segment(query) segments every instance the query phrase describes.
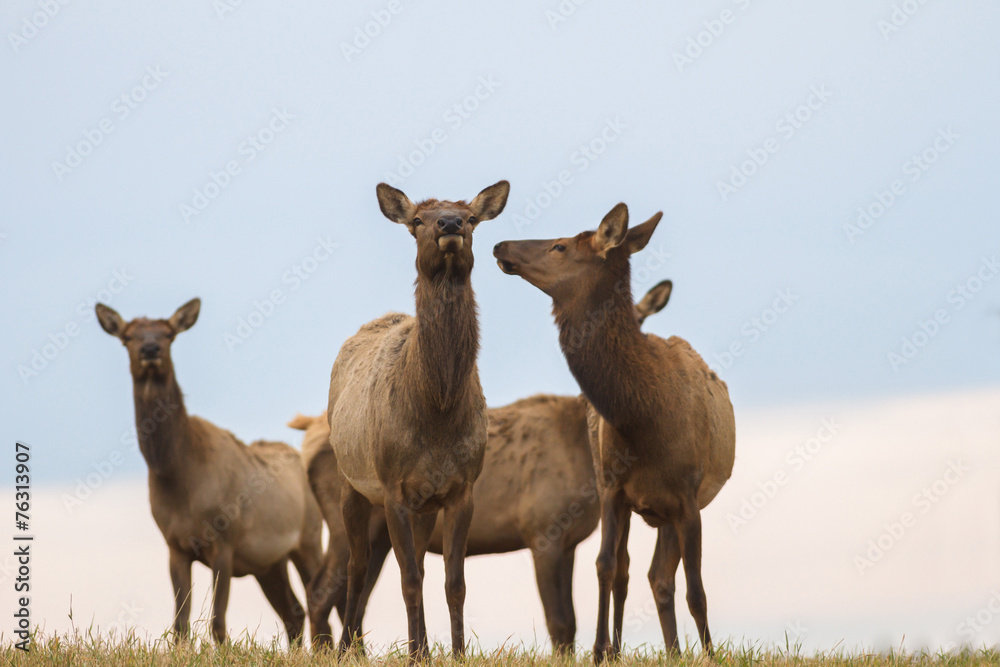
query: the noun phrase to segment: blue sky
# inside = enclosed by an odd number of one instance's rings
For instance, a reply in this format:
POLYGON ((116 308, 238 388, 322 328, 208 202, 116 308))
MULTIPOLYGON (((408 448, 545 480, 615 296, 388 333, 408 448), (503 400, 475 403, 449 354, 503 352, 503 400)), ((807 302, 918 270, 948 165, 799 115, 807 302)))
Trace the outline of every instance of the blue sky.
MULTIPOLYGON (((61 5, 15 0, 4 4, 0 80, 9 96, 0 111, 0 257, 5 325, 0 332, 3 436, 36 446, 39 482, 78 479, 117 449, 133 422, 126 352, 95 324, 91 303, 102 298, 125 316, 165 317, 194 295, 203 299, 200 321, 174 343, 173 354, 188 408, 245 438, 300 439, 283 424, 298 411, 314 413, 325 406, 329 370, 342 342, 365 322, 389 310, 412 311, 414 244, 405 230, 380 216, 374 185, 389 178, 412 197, 468 198, 503 177, 513 184, 506 211, 477 230, 475 282, 481 314, 481 376, 489 404, 499 405, 536 392, 577 392, 559 350, 547 296, 496 268, 488 251, 500 239, 561 237, 594 227, 615 202, 626 201, 636 223, 663 209, 664 218, 646 251, 634 257, 635 296, 665 277, 675 282, 668 309, 645 324, 648 331, 687 338, 728 383, 737 411, 794 403, 996 387, 1000 362, 1000 204, 997 199, 1000 95, 1000 8, 986 1, 801 3, 718 0, 705 4, 526 2, 450 4, 440 2, 280 3, 188 0, 155 7, 116 1, 61 5)), ((143 461, 132 451, 119 470, 140 475, 143 461)))

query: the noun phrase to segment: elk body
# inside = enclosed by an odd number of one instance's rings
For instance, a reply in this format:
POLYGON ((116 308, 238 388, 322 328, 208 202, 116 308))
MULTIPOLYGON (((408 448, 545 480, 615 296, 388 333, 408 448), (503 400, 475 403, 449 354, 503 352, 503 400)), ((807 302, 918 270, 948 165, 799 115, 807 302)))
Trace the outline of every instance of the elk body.
MULTIPOLYGON (((503 553, 530 548, 548 631, 557 651, 573 649, 576 627, 572 588, 575 548, 595 530, 599 521, 599 503, 587 429, 587 401, 582 397, 536 395, 502 407, 488 409, 489 428, 483 469, 473 491, 475 511, 471 522, 466 555, 503 553)), ((329 444, 329 426, 325 414, 315 417, 299 415, 287 425, 305 431, 302 450, 310 482, 319 502, 331 534, 321 575, 316 577, 310 591, 310 607, 327 616, 335 605, 343 619, 346 590, 344 586, 349 552, 341 514, 337 460, 329 444)), ((374 512, 370 523, 371 558, 359 609, 359 625, 368 599, 391 547, 383 513, 374 512)), ((651 289, 635 307, 639 322, 664 308, 669 298, 673 283, 665 280, 651 289)), ((439 555, 444 550, 440 516, 429 542, 428 551, 439 555)))
POLYGON ((380 209, 388 219, 406 226, 417 242, 416 317, 392 312, 367 324, 344 343, 332 369, 327 415, 331 432, 330 440, 343 480, 341 506, 350 553, 342 651, 360 637, 360 604, 370 557, 369 528, 372 505, 383 506, 392 547, 400 567, 408 624, 408 638, 411 660, 428 654, 422 595, 423 560, 438 511, 444 512, 443 543, 446 597, 450 613, 453 654, 464 654, 464 559, 473 506, 473 485, 482 468, 487 434, 486 408, 477 370, 479 336, 476 306, 471 284, 473 228, 502 213, 509 191, 509 183, 502 181, 484 190, 471 203, 427 200, 415 205, 402 192, 383 183, 376 188, 380 209))
POLYGON ((674 650, 678 645, 674 606, 675 572, 683 560, 688 592, 687 601, 705 651, 711 653, 711 639, 707 621, 707 602, 701 574, 701 510, 713 499, 731 475, 735 451, 735 421, 726 386, 684 339, 673 337, 667 340, 641 332, 632 311, 630 280, 630 255, 646 246, 662 214, 629 230, 627 207, 620 203, 604 218, 596 232, 584 232, 572 238, 499 242, 493 252, 503 272, 521 277, 552 297, 560 344, 569 367, 593 409, 589 416, 590 440, 600 493, 602 533, 597 568, 599 589, 598 620, 594 653, 596 662, 620 653, 624 604, 628 582, 627 538, 632 511, 658 530, 649 576, 666 646, 674 650), (614 596, 614 634, 609 639, 609 614, 612 592, 614 596))
MULTIPOLYGON (((292 561, 306 586, 322 563, 322 515, 309 487, 300 455, 285 443, 258 441, 247 447, 231 433, 195 416, 188 416, 171 360, 170 347, 176 335, 194 325, 200 311, 200 301, 194 298, 165 320, 138 318, 126 323, 116 311, 100 303, 95 308, 102 329, 121 340, 129 352, 139 447, 148 467, 149 498, 153 517, 168 546, 170 574, 174 590, 176 612, 173 625, 177 641, 189 634, 192 562, 198 561, 212 569, 214 588, 211 628, 214 638, 221 643, 227 638, 226 615, 231 577, 254 575, 294 644, 302 638, 305 614, 290 586, 287 562, 292 561)), ((312 616, 313 633, 330 633, 327 618, 312 616)))

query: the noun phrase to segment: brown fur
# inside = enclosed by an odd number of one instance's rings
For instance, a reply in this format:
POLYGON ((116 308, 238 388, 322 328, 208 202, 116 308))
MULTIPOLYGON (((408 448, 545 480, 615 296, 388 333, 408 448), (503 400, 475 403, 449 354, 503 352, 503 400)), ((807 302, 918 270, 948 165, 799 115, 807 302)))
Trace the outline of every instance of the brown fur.
MULTIPOLYGON (((593 532, 599 522, 599 502, 587 430, 587 401, 582 397, 539 395, 488 411, 489 427, 483 470, 472 491, 475 505, 467 546, 467 555, 503 553, 527 548, 531 550, 548 630, 557 650, 572 649, 577 624, 571 595, 575 547, 593 532)), ((323 573, 314 580, 312 597, 327 616, 335 605, 342 618, 346 596, 346 571, 349 554, 340 503, 340 482, 336 459, 329 442, 329 426, 325 413, 315 418, 298 415, 287 425, 305 431, 302 448, 311 485, 316 494, 331 533, 323 573)), ((372 553, 359 612, 359 625, 368 598, 390 548, 384 514, 372 517, 370 532, 372 553)), ((639 322, 665 307, 673 284, 666 280, 651 289, 634 310, 639 322)), ((429 541, 429 552, 440 554, 444 550, 440 516, 429 541)))
POLYGON ((502 271, 521 276, 551 296, 561 346, 572 373, 594 408, 590 418, 591 446, 600 484, 602 512, 602 542, 597 564, 600 591, 595 659, 618 655, 628 575, 627 535, 631 510, 658 529, 658 541, 649 575, 667 648, 677 648, 676 623, 673 604, 674 574, 682 558, 688 585, 688 603, 705 650, 711 652, 706 600, 700 570, 701 546, 700 510, 712 500, 730 476, 734 460, 735 424, 726 386, 684 340, 642 334, 632 311, 628 257, 645 246, 660 219, 660 214, 629 231, 627 209, 620 203, 606 216, 597 232, 584 232, 573 238, 542 241, 506 241, 493 249, 502 271), (612 589, 615 597, 613 641, 608 637, 608 615, 612 589))
MULTIPOLYGON (((284 443, 257 441, 247 447, 232 434, 201 418, 187 415, 170 357, 170 346, 176 334, 195 324, 201 303, 196 299, 183 306, 168 320, 135 319, 126 324, 117 312, 100 303, 95 306, 99 322, 106 332, 119 338, 129 351, 139 446, 149 468, 149 492, 152 514, 167 543, 176 607, 174 626, 176 640, 188 636, 191 601, 191 565, 195 560, 211 567, 215 584, 212 621, 213 636, 221 643, 227 636, 225 617, 231 576, 255 575, 271 605, 282 619, 292 643, 302 640, 305 614, 290 587, 287 564, 290 558, 307 586, 322 562, 320 509, 309 490, 300 454, 284 443)), ((313 632, 323 632, 329 621, 312 616, 313 632)))
POLYGON ((483 220, 492 219, 503 210, 510 186, 503 180, 480 193, 471 203, 430 200, 415 206, 402 192, 383 183, 376 188, 380 209, 389 219, 406 226, 417 241, 416 317, 391 313, 366 325, 345 343, 332 368, 327 414, 331 429, 331 443, 342 477, 342 511, 351 551, 342 651, 360 637, 359 607, 370 555, 368 532, 372 504, 385 507, 391 543, 401 566, 411 659, 428 652, 422 600, 423 558, 438 509, 444 509, 446 593, 451 618, 453 654, 464 654, 464 556, 472 510, 472 487, 481 470, 486 441, 486 409, 476 365, 479 340, 476 306, 471 284, 473 229, 483 220))

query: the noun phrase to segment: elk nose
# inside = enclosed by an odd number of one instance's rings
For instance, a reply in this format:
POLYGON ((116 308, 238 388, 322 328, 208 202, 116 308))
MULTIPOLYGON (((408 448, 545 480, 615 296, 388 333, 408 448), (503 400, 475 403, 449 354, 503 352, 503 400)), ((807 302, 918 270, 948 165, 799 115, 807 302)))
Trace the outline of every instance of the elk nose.
POLYGON ((147 342, 142 345, 140 349, 140 354, 143 359, 154 359, 159 353, 161 348, 159 344, 155 342, 147 342))
POLYGON ((458 216, 444 216, 439 218, 437 222, 439 229, 446 234, 452 234, 457 233, 460 231, 462 224, 462 218, 458 216))

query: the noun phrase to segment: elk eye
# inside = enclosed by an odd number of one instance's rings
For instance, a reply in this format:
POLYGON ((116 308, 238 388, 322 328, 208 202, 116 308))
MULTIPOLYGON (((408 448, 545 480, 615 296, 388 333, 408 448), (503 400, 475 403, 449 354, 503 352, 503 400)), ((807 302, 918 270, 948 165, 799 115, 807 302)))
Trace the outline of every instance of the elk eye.
POLYGON ((471 225, 475 225, 479 222, 478 221, 475 217, 476 216, 470 216, 468 220, 468 224, 471 225))
POLYGON ((567 249, 566 248, 563 244, 557 244, 553 246, 551 250, 553 250, 559 252, 563 252, 567 249))
POLYGON ((422 220, 418 218, 414 218, 412 222, 413 226, 416 227, 420 226, 423 224, 422 220))

